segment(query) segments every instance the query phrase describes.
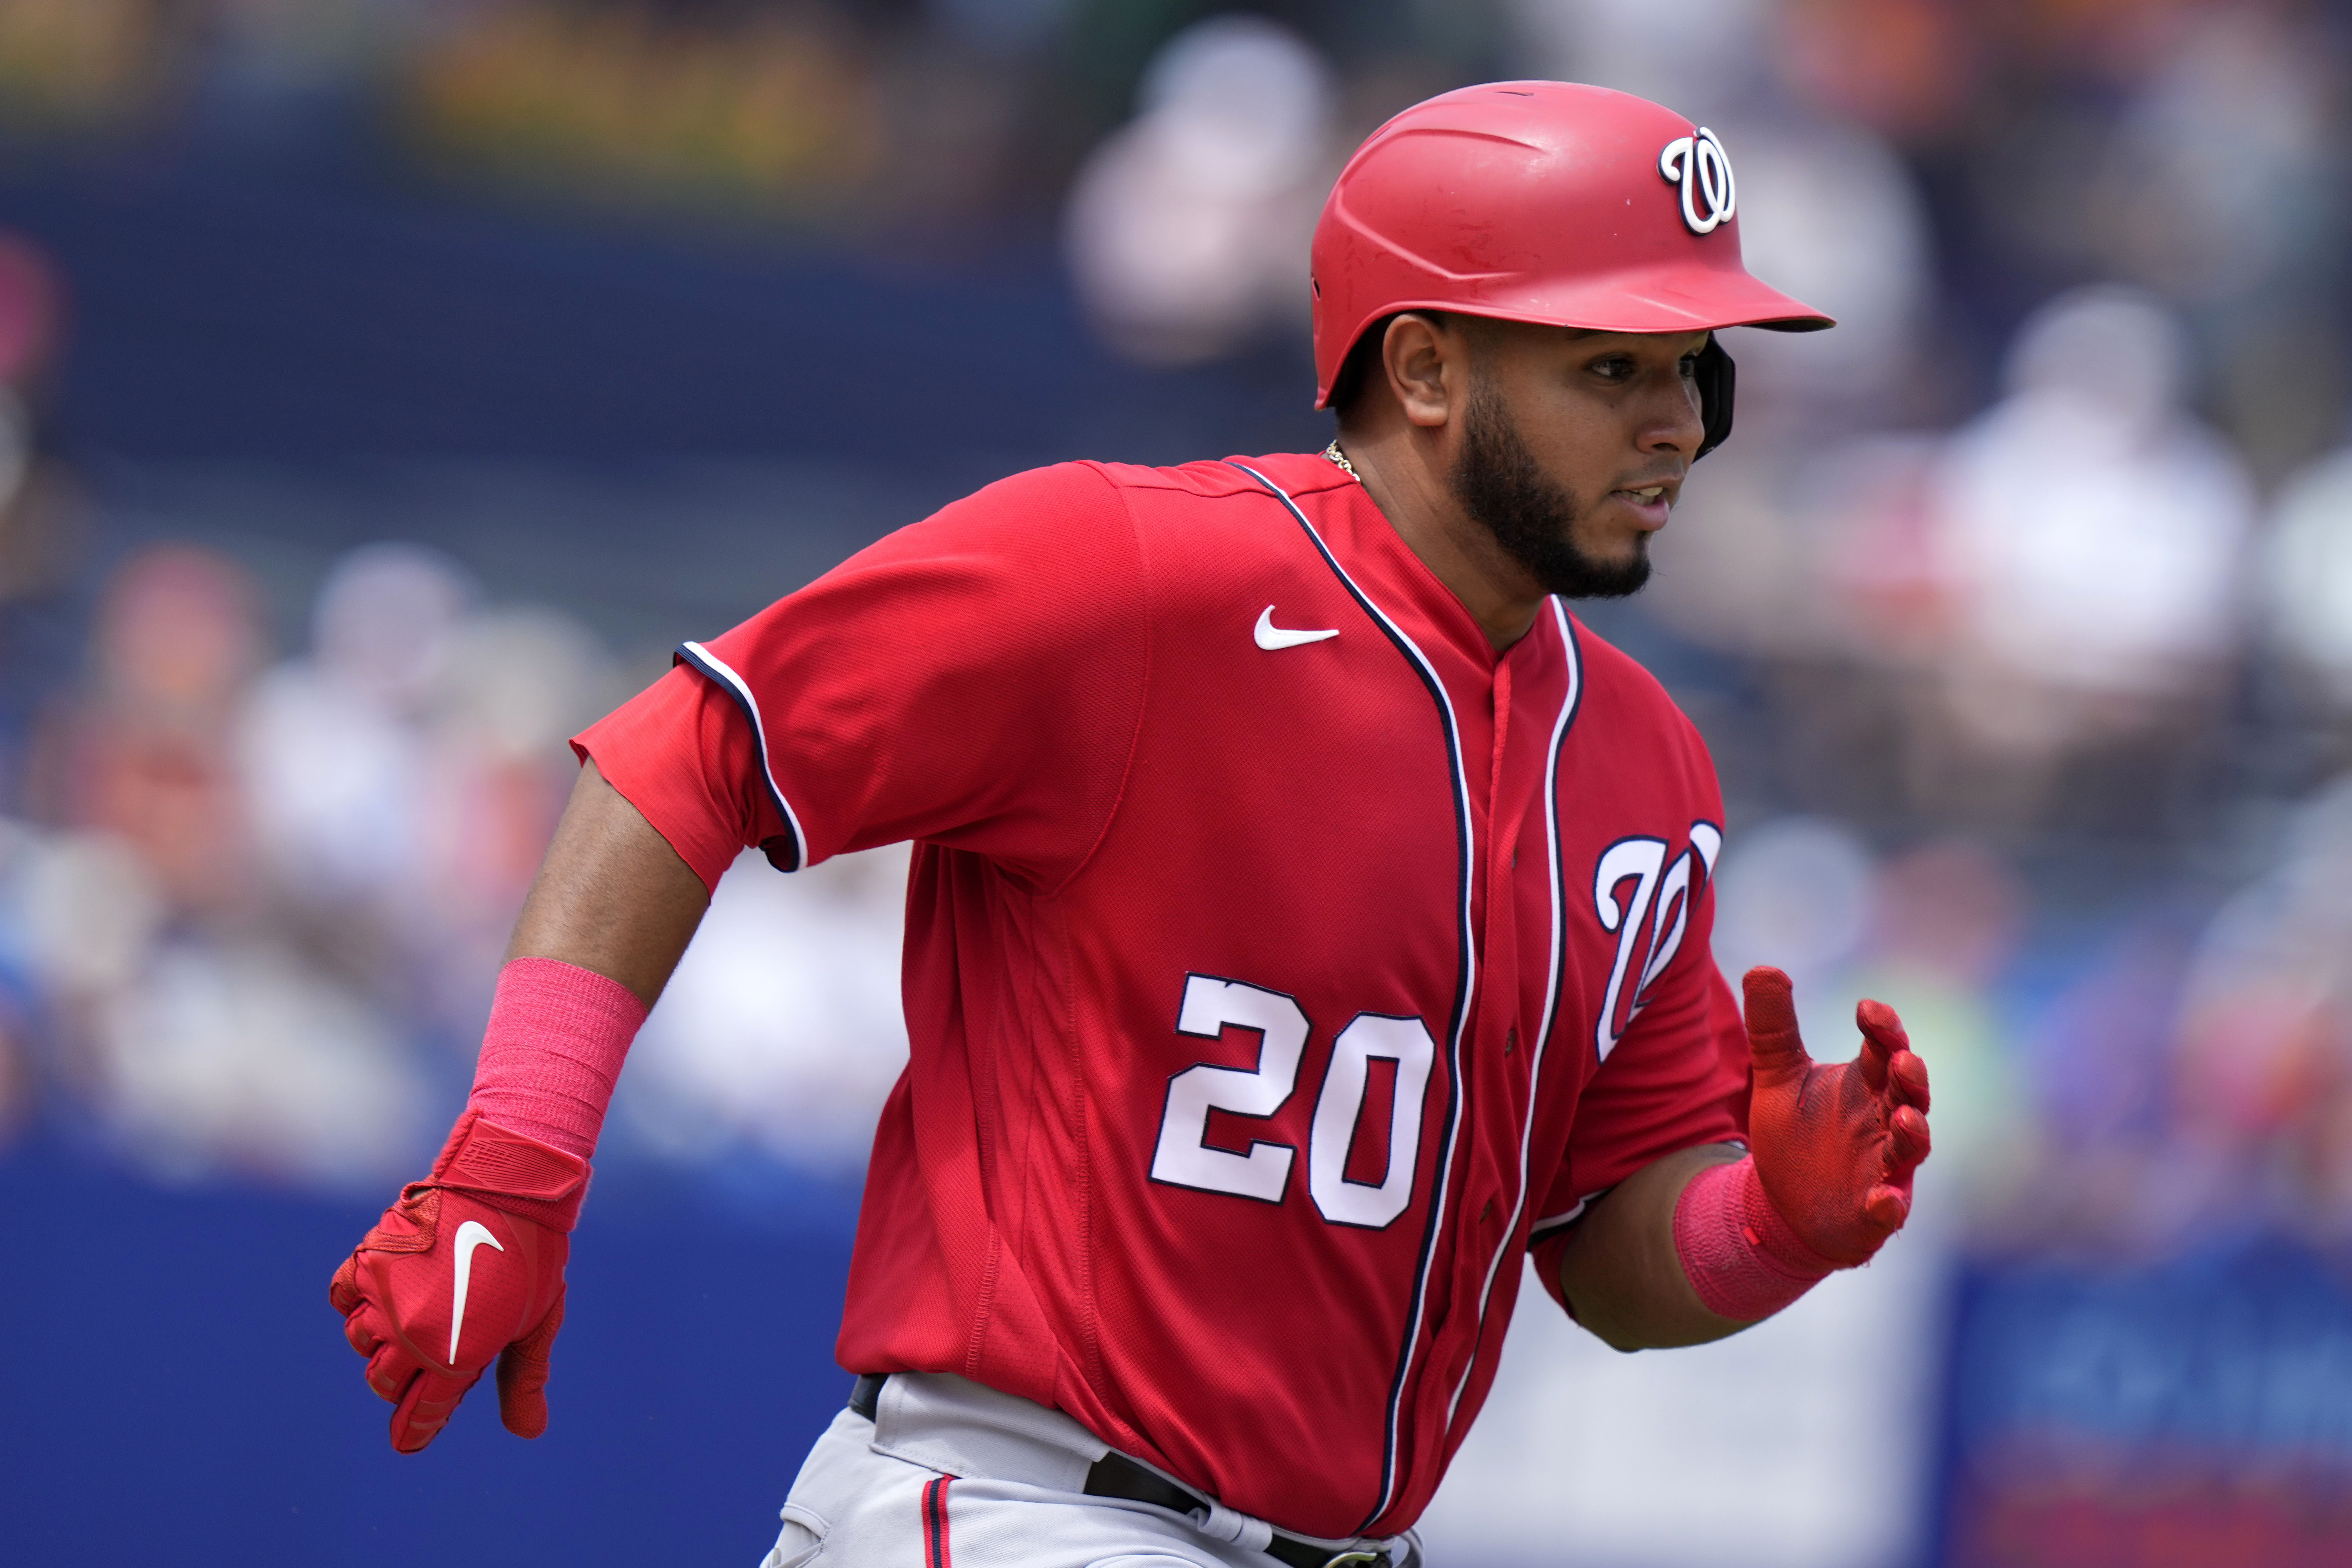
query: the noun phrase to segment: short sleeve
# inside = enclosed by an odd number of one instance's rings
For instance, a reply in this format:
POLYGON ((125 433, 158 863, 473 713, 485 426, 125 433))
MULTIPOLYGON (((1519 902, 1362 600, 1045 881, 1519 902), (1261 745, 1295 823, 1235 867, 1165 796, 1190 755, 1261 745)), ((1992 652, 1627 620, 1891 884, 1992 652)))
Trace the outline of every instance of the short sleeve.
POLYGON ((781 854, 791 849, 781 817, 764 790, 744 788, 741 781, 757 777, 757 749, 736 705, 700 674, 680 664, 622 707, 572 740, 572 748, 583 762, 593 760, 606 781, 635 807, 711 889, 745 846, 758 845, 781 854))
MULTIPOLYGON (((1638 1016, 1587 1084, 1580 1097, 1565 1156, 1537 1213, 1529 1244, 1543 1287, 1559 1300, 1559 1264, 1574 1222, 1590 1202, 1659 1158, 1690 1147, 1744 1139, 1748 1131, 1748 1053, 1742 1015, 1705 941, 1687 943, 1667 973, 1664 992, 1638 1016)), ((1711 926, 1712 889, 1701 904, 1711 926)))
POLYGON ((699 872, 744 843, 758 843, 788 871, 845 852, 913 838, 986 854, 1031 887, 1055 888, 1083 866, 1115 811, 1142 714, 1149 630, 1142 561, 1123 497, 1099 468, 1075 464, 1015 475, 892 535, 718 638, 685 644, 669 679, 675 710, 655 726, 622 711, 583 735, 581 746, 699 872), (703 729, 729 708, 730 742, 709 744, 703 729), (700 683, 690 720, 671 682, 700 683), (646 771, 698 770, 700 777, 648 780, 646 771), (606 760, 608 743, 637 754, 606 760))

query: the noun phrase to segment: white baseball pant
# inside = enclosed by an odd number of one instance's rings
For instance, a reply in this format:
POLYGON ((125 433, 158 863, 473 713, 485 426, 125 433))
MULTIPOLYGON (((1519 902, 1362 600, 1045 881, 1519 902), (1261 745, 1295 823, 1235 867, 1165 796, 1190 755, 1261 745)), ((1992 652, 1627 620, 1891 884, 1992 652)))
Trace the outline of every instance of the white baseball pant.
MULTIPOLYGON (((1069 1416, 950 1374, 899 1374, 884 1384, 873 1420, 845 1408, 813 1447, 782 1510, 782 1531, 760 1568, 1281 1568, 1260 1549, 1272 1535, 1265 1522, 1214 1506, 1189 1515, 1141 1502, 1084 1494, 1087 1472, 1108 1448, 1069 1416)), ((1387 1542, 1332 1542, 1335 1554, 1352 1546, 1407 1556, 1408 1536, 1387 1542)))

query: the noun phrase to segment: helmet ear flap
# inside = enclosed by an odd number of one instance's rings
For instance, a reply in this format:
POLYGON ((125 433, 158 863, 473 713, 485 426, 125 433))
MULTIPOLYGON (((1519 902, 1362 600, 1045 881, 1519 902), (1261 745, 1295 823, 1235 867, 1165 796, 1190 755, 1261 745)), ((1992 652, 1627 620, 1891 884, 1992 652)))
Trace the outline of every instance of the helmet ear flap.
POLYGON ((1708 343, 1697 357, 1693 374, 1700 395, 1703 438, 1692 460, 1704 457, 1722 444, 1732 431, 1736 366, 1717 336, 1711 335, 1708 343))

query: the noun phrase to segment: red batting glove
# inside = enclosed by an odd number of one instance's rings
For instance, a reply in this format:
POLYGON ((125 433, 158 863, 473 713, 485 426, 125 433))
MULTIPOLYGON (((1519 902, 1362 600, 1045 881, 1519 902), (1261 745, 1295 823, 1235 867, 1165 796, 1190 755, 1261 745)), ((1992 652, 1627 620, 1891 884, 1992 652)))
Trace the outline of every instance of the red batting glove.
POLYGON ((1831 1267, 1848 1268, 1867 1261, 1908 1216, 1915 1169, 1930 1152, 1928 1075, 1893 1009, 1873 1000, 1859 1003, 1855 1017, 1864 1037, 1861 1054, 1853 1062, 1821 1066, 1811 1059, 1800 1037, 1789 977, 1778 969, 1758 966, 1745 975, 1746 1018, 1753 1068, 1750 1132, 1753 1163, 1765 1194, 1799 1242, 1831 1267))
POLYGON ((544 1390, 551 1345, 562 1320, 567 1244, 590 1173, 585 1160, 495 1125, 470 1110, 460 1118, 426 1180, 408 1185, 332 1278, 330 1303, 346 1318, 346 1338, 367 1361, 366 1382, 393 1405, 391 1444, 401 1453, 416 1453, 429 1443, 495 1357, 503 1424, 519 1436, 536 1437, 548 1424, 544 1390))

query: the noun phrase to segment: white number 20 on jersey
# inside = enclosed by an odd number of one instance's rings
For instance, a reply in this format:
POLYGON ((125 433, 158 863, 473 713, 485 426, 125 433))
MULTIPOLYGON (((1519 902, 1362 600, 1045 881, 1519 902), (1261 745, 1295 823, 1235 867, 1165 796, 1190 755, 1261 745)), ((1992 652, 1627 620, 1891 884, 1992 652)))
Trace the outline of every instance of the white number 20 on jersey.
MULTIPOLYGON (((1211 1110, 1259 1119, 1277 1112, 1295 1090, 1310 1023, 1294 997, 1244 983, 1195 974, 1188 976, 1177 1026, 1179 1034, 1214 1039, 1230 1026, 1256 1032, 1261 1041, 1255 1069, 1201 1064, 1171 1078, 1151 1174, 1155 1181, 1279 1204, 1282 1200, 1297 1152, 1290 1145, 1254 1139, 1246 1154, 1210 1146, 1206 1141, 1211 1110)), ((1332 1224, 1385 1228, 1404 1210, 1412 1192, 1426 1091, 1435 1055, 1434 1042, 1421 1018, 1361 1013, 1335 1039, 1311 1125, 1308 1155, 1308 1190, 1321 1215, 1332 1224), (1376 1059, 1394 1063, 1395 1076, 1384 1175, 1378 1185, 1349 1179, 1345 1172, 1376 1059)))

